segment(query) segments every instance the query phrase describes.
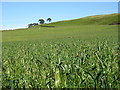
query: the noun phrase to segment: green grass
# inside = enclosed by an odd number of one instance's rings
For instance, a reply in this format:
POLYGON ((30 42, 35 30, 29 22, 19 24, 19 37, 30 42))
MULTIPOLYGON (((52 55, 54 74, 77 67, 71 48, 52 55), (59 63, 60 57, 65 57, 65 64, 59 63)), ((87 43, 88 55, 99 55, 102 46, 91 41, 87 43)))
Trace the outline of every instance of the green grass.
POLYGON ((119 78, 118 55, 119 48, 118 45, 118 25, 108 25, 109 18, 113 21, 115 20, 114 15, 117 16, 115 13, 111 15, 97 16, 88 17, 81 19, 59 22, 43 25, 45 27, 41 27, 40 25, 26 29, 23 29, 11 31, 2 31, 3 39, 3 44, 2 51, 3 49, 2 58, 3 63, 2 78, 2 82, 3 88, 120 88, 119 85, 120 83, 119 78), (82 25, 86 22, 92 22, 94 24, 89 23, 89 25, 82 25), (104 19, 97 20, 102 17, 104 19), (96 22, 93 21, 95 18, 96 22), (102 20, 105 19, 107 20, 102 20))
POLYGON ((118 61, 118 52, 117 54, 118 47, 117 42, 110 38, 111 39, 102 39, 104 40, 94 39, 90 41, 88 40, 75 39, 71 39, 51 41, 27 41, 13 42, 9 42, 3 43, 3 74, 2 78, 3 78, 2 82, 3 88, 51 88, 82 88, 120 88, 119 86, 118 61))
POLYGON ((117 24, 116 26, 114 25, 108 25, 114 23, 118 23, 118 14, 110 14, 108 15, 100 15, 87 17, 79 19, 65 21, 55 22, 50 24, 40 25, 35 26, 31 28, 21 29, 10 31, 3 31, 2 33, 3 37, 2 37, 3 42, 8 41, 15 41, 32 40, 43 40, 54 39, 71 37, 86 38, 99 36, 101 36, 96 34, 104 34, 103 37, 106 34, 110 34, 109 37, 112 33, 116 33, 117 24), (43 27, 40 26, 45 26, 43 27))
POLYGON ((76 25, 105 25, 114 24, 120 22, 119 18, 117 17, 120 17, 120 14, 114 13, 116 14, 99 15, 94 16, 90 16, 78 19, 68 20, 56 22, 51 24, 52 26, 52 24, 60 26, 59 25, 63 26, 61 25, 65 26, 68 26, 73 25, 71 26, 76 25))
POLYGON ((39 28, 33 28, 35 27, 26 30, 22 30, 10 31, 6 31, 2 33, 3 37, 3 42, 10 41, 16 41, 31 40, 50 40, 57 39, 72 38, 78 38, 85 39, 83 38, 87 39, 92 38, 102 37, 103 35, 104 39, 106 37, 110 37, 117 38, 117 26, 115 25, 110 25, 112 26, 106 25, 83 25, 77 26, 78 25, 74 26, 58 26, 57 28, 57 26, 53 28, 45 27, 40 27, 39 25, 39 28))

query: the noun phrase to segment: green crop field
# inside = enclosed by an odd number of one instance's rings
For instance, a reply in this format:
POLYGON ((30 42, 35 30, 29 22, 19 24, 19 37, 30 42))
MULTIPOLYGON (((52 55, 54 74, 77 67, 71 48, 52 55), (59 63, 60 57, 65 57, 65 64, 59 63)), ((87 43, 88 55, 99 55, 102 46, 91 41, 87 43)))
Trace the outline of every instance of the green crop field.
POLYGON ((120 88, 118 59, 119 48, 118 37, 118 26, 117 24, 118 14, 111 14, 109 15, 104 15, 92 16, 74 20, 56 22, 49 24, 40 25, 34 26, 30 28, 20 29, 8 31, 2 31, 2 87, 5 88, 120 88))

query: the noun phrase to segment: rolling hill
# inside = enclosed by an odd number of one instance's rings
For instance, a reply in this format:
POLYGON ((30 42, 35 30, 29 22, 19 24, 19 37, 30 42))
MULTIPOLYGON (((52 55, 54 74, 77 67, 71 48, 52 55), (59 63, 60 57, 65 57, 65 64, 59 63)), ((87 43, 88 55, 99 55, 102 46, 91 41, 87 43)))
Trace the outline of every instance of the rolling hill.
POLYGON ((118 36, 118 14, 111 14, 109 15, 101 15, 93 16, 72 20, 63 21, 51 23, 50 24, 38 25, 30 28, 13 30, 9 31, 2 31, 2 40, 3 40, 1 49, 2 53, 2 88, 26 88, 64 88, 106 88, 104 89, 111 88, 120 88, 119 81, 119 74, 118 57, 119 53, 118 36))
POLYGON ((120 20, 118 20, 118 16, 120 16, 120 14, 114 13, 116 14, 99 15, 91 16, 90 16, 78 19, 70 20, 61 21, 53 23, 51 24, 58 25, 71 25, 69 24, 76 25, 111 25, 120 24, 120 20))
POLYGON ((97 36, 109 33, 109 35, 114 34, 112 33, 117 33, 117 26, 120 22, 118 19, 118 15, 120 15, 120 14, 109 14, 107 15, 99 15, 86 17, 78 19, 70 20, 55 22, 48 24, 34 26, 30 28, 22 29, 18 29, 11 31, 2 31, 2 34, 3 42, 6 41, 15 41, 32 40, 47 40, 51 39, 66 38, 74 37, 75 38, 88 38, 92 37, 97 36))

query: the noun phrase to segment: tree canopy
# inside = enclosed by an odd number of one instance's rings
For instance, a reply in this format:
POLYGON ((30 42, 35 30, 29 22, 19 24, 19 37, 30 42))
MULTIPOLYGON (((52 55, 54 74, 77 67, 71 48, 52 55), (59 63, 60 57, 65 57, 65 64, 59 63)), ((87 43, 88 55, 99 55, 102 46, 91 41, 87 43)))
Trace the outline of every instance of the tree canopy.
MULTIPOLYGON (((38 23, 32 23, 28 24, 28 26, 29 28, 33 26, 38 25, 38 23)), ((40 19, 37 21, 41 24, 44 24, 45 22, 45 20, 44 19, 40 19)), ((50 22, 51 22, 52 19, 51 18, 47 18, 47 21, 50 22)))
POLYGON ((48 18, 47 21, 51 22, 52 19, 50 18, 48 18))
POLYGON ((32 24, 28 24, 29 29, 30 27, 38 25, 38 23, 30 23, 32 24))
POLYGON ((44 24, 45 20, 44 22, 44 19, 40 19, 37 21, 41 24, 44 24))

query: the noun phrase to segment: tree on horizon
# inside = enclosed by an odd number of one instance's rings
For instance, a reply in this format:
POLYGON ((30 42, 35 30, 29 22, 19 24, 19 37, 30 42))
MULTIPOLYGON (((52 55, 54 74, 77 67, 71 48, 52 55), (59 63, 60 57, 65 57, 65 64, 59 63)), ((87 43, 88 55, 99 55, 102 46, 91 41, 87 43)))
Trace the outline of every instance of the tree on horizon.
POLYGON ((31 24, 28 24, 28 28, 32 27, 33 26, 32 22, 31 24))
POLYGON ((44 19, 40 19, 37 21, 41 24, 44 24, 45 20, 44 22, 44 19))
POLYGON ((30 27, 38 25, 38 23, 30 23, 29 25, 28 23, 28 28, 30 28, 30 27))
POLYGON ((47 20, 48 22, 52 22, 50 21, 53 19, 49 18, 47 20))
POLYGON ((34 26, 38 25, 38 23, 33 23, 34 26))

